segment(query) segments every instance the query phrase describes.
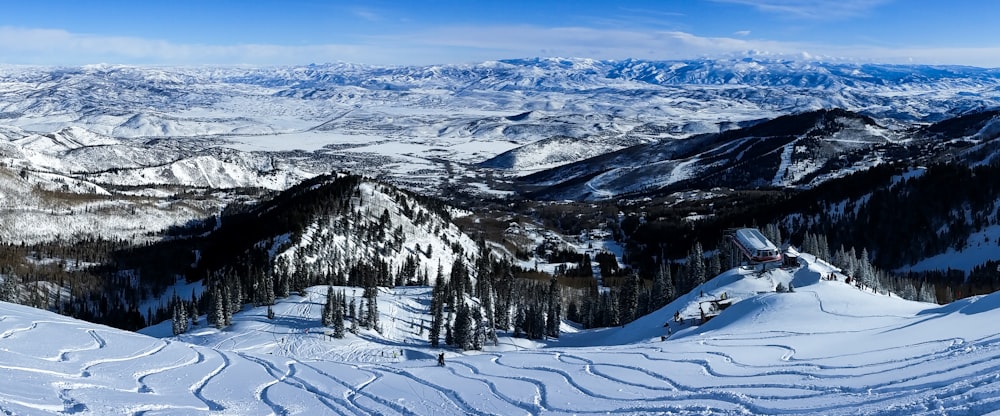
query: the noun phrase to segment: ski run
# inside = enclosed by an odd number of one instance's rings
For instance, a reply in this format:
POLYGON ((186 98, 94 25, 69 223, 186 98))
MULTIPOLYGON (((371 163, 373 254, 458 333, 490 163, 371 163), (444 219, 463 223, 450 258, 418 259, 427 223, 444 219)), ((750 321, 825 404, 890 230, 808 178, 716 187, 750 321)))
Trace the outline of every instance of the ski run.
MULTIPOLYGON (((304 414, 498 415, 677 414, 984 414, 1000 410, 1000 336, 994 328, 1000 316, 1000 294, 963 299, 944 306, 909 301, 851 286, 829 265, 803 253, 798 269, 777 269, 762 273, 738 268, 725 272, 661 309, 621 327, 582 331, 565 324, 560 339, 540 342, 506 336, 481 351, 464 353, 429 346, 426 334, 431 289, 426 287, 382 288, 378 296, 382 334, 366 329, 337 340, 319 323, 327 286, 310 287, 303 296, 292 296, 274 305, 275 319, 267 319, 266 307, 247 307, 235 315, 232 326, 220 331, 202 324, 178 337, 171 336, 169 321, 134 334, 22 306, 0 303, 0 413, 19 415, 58 414, 209 414, 232 415, 304 414), (722 299, 732 304, 703 324, 699 316, 722 299), (444 352, 446 366, 437 366, 437 356, 444 352), (795 288, 790 292, 774 291, 778 285, 795 288)), ((361 289, 338 288, 359 298, 361 289)))

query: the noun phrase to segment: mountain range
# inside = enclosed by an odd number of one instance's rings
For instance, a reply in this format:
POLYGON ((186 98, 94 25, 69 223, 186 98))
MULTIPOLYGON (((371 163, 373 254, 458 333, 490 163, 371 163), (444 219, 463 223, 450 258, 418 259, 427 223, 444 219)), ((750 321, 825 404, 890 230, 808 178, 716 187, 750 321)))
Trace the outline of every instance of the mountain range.
POLYGON ((632 146, 730 130, 786 115, 837 108, 877 120, 881 129, 896 130, 991 109, 1000 105, 1000 71, 968 67, 871 65, 756 59, 655 62, 540 58, 452 66, 382 67, 336 64, 265 68, 160 68, 99 65, 71 68, 2 67, 0 75, 0 133, 6 141, 5 164, 60 175, 90 173, 89 182, 230 187, 254 184, 283 189, 303 178, 337 169, 390 178, 431 193, 441 188, 440 176, 449 171, 471 183, 484 183, 476 168, 486 167, 519 176, 632 146), (41 137, 83 135, 96 140, 52 145, 37 143, 41 137), (31 151, 58 158, 77 158, 67 166, 33 157, 31 151))
POLYGON ((274 67, 0 67, 0 373, 10 386, 0 392, 0 413, 465 414, 709 413, 714 414, 976 414, 997 411, 996 338, 988 325, 998 309, 1000 223, 1000 70, 974 67, 858 64, 756 58, 672 61, 531 58, 462 65, 381 67, 345 64, 274 67), (756 227, 785 250, 782 268, 742 265, 725 236, 737 227, 756 227))

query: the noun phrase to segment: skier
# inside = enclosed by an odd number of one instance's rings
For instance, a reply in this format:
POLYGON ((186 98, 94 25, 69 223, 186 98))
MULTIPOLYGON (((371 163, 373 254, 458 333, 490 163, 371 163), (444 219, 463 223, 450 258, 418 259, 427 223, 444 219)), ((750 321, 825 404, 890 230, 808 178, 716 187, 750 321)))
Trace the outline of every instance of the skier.
POLYGON ((440 366, 444 366, 445 364, 444 358, 444 354, 443 352, 439 354, 438 359, 438 365, 440 366))

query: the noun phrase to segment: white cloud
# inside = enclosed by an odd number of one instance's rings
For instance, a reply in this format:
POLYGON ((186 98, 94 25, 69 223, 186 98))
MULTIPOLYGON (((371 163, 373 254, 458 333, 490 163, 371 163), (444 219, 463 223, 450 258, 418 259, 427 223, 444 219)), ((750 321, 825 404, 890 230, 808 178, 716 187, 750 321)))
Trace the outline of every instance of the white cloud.
POLYGON ((742 37, 746 37, 750 35, 752 31, 748 30, 741 30, 733 33, 733 35, 742 37))
POLYGON ((1000 48, 891 48, 863 45, 841 46, 751 39, 737 32, 736 37, 705 37, 679 31, 647 31, 574 27, 547 28, 532 26, 454 26, 401 35, 371 37, 357 43, 344 44, 297 45, 253 44, 227 45, 181 44, 158 40, 76 34, 61 30, 0 27, 0 63, 55 65, 79 65, 91 63, 176 65, 226 64, 272 65, 317 63, 338 61, 386 65, 455 63, 542 56, 579 57, 599 59, 619 59, 630 58, 660 60, 742 56, 748 54, 778 56, 789 59, 840 60, 865 62, 951 64, 1000 67, 1000 48))
POLYGON ((97 63, 167 64, 250 64, 305 63, 358 59, 366 55, 363 45, 340 45, 334 44, 294 46, 259 44, 218 45, 196 44, 181 44, 160 40, 126 37, 79 34, 57 29, 33 29, 9 27, 0 27, 0 62, 21 64, 70 65, 97 63))
POLYGON ((739 4, 756 8, 764 12, 781 14, 793 17, 816 19, 836 19, 852 17, 863 15, 870 10, 888 2, 892 0, 711 0, 720 3, 739 4))
POLYGON ((356 9, 352 12, 357 16, 368 21, 375 22, 381 20, 381 16, 375 12, 367 9, 356 9))

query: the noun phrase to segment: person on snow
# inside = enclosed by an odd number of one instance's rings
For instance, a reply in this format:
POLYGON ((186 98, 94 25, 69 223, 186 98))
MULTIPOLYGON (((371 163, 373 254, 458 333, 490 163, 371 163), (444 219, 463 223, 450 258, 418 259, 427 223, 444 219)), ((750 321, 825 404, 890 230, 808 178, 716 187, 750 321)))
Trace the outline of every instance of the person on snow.
POLYGON ((445 356, 443 352, 439 354, 438 359, 438 365, 440 366, 444 366, 445 364, 444 358, 445 356))

